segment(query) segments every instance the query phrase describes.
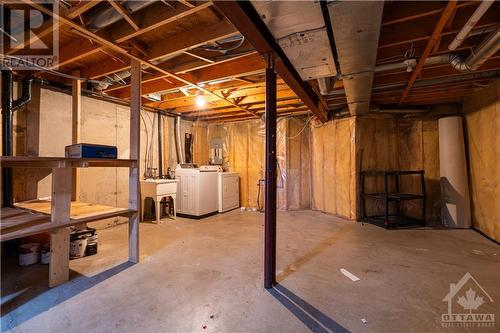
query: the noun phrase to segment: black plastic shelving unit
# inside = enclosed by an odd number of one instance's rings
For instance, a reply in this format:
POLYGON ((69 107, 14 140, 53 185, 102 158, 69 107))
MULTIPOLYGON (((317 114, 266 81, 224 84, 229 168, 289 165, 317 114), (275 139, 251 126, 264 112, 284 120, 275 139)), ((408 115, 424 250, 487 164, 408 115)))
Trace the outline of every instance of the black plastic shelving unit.
POLYGON ((426 210, 426 200, 424 176, 425 170, 397 170, 395 171, 362 171, 360 181, 361 191, 360 195, 361 203, 361 221, 387 228, 391 228, 417 226, 421 226, 426 224, 425 218, 426 210), (400 192, 400 178, 404 176, 412 176, 416 175, 420 176, 421 193, 404 193, 400 192), (422 209, 421 219, 405 216, 401 214, 400 203, 407 200, 420 200, 422 209), (383 177, 384 181, 384 187, 383 192, 366 193, 365 188, 365 181, 367 177, 383 177), (366 212, 366 200, 376 200, 384 204, 384 215, 368 215, 366 212), (391 213, 390 206, 391 201, 395 203, 395 213, 391 213), (394 181, 394 185, 391 191, 389 181, 391 177, 394 181))

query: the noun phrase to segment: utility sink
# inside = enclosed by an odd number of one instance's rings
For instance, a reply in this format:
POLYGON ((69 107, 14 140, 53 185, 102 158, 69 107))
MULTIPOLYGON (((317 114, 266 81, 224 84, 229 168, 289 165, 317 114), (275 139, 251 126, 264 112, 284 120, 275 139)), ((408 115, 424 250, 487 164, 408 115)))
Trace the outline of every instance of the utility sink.
MULTIPOLYGON (((155 202, 156 208, 156 212, 160 212, 160 202, 162 198, 170 196, 173 200, 174 206, 174 219, 176 215, 176 209, 175 204, 178 184, 179 180, 173 179, 150 179, 146 180, 140 180, 141 194, 141 202, 144 203, 144 199, 148 197, 152 198, 155 202)), ((160 222, 160 214, 156 213, 156 218, 158 225, 160 222)), ((141 215, 141 220, 143 220, 144 213, 142 210, 141 215)))

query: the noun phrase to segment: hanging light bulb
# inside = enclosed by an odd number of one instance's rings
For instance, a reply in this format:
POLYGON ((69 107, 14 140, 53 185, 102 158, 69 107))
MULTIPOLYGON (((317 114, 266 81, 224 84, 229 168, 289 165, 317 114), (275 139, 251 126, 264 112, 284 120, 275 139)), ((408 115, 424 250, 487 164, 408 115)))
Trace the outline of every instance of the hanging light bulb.
POLYGON ((198 108, 202 108, 206 105, 206 101, 204 96, 202 95, 197 95, 195 101, 198 108))

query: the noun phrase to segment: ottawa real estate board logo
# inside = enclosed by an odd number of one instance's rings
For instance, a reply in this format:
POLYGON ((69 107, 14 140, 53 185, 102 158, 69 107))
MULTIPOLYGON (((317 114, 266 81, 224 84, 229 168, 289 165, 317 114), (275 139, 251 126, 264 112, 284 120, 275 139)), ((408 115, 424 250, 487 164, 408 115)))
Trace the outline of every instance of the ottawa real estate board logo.
POLYGON ((58 21, 59 15, 59 1, 55 1, 45 0, 33 2, 32 5, 20 0, 2 0, 0 4, 0 67, 3 69, 10 69, 15 71, 22 70, 29 70, 56 69, 59 61, 59 25, 58 21))
POLYGON ((488 303, 493 303, 491 296, 485 291, 474 277, 468 272, 455 284, 450 284, 450 289, 448 294, 444 297, 443 302, 447 302, 448 308, 448 312, 441 315, 442 323, 442 327, 491 327, 495 326, 495 313, 486 313, 480 310, 488 303))

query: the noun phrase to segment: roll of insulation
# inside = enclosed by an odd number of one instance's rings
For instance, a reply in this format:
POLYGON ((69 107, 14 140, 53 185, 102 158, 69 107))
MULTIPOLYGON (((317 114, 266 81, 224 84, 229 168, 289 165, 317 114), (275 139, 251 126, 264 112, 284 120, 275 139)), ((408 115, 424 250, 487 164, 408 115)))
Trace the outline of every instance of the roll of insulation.
POLYGON ((439 119, 438 123, 439 127, 439 149, 440 171, 441 203, 441 218, 443 225, 452 228, 471 228, 471 213, 469 193, 464 140, 463 121, 462 117, 454 116, 439 119))

